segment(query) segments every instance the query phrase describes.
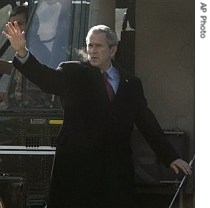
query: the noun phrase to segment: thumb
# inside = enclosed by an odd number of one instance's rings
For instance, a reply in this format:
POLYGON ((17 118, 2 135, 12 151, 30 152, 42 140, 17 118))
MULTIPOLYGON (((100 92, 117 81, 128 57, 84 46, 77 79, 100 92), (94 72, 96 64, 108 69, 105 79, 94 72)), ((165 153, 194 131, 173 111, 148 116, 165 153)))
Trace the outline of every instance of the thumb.
POLYGON ((176 174, 179 174, 179 169, 173 164, 170 165, 170 166, 176 174))

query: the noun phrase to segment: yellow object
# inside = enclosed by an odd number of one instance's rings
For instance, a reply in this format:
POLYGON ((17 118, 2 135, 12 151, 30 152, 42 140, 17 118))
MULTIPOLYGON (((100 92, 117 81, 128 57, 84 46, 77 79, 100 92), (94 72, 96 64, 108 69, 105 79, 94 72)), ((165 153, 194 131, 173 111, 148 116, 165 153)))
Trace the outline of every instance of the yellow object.
POLYGON ((62 125, 63 124, 63 120, 49 120, 49 124, 56 125, 54 124, 58 125, 62 125))

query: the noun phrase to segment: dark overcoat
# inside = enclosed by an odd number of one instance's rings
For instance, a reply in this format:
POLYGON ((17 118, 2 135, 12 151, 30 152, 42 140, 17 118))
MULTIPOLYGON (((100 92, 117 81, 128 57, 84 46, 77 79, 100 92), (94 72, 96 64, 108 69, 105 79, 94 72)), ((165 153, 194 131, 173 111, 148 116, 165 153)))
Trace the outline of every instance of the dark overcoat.
POLYGON ((163 132, 154 115, 148 107, 143 91, 142 85, 140 79, 123 70, 113 61, 113 65, 119 70, 120 79, 119 87, 113 102, 110 104, 103 81, 102 75, 99 68, 93 67, 87 62, 62 62, 57 69, 52 69, 38 62, 31 53, 26 63, 22 64, 15 57, 13 61, 14 66, 30 80, 39 86, 43 91, 60 96, 64 104, 64 122, 58 137, 52 175, 50 193, 48 207, 65 208, 77 207, 84 208, 88 207, 95 208, 128 208, 132 207, 133 200, 134 180, 134 170, 132 160, 132 154, 129 144, 129 140, 135 124, 157 155, 166 166, 179 157, 172 147, 166 139, 163 132))

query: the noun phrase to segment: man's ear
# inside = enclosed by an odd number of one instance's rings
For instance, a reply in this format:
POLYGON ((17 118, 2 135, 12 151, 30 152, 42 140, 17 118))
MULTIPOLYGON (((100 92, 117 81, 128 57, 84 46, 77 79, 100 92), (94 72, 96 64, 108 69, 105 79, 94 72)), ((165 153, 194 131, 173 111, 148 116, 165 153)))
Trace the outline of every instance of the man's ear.
POLYGON ((111 56, 113 59, 117 51, 117 46, 112 46, 111 49, 111 56))

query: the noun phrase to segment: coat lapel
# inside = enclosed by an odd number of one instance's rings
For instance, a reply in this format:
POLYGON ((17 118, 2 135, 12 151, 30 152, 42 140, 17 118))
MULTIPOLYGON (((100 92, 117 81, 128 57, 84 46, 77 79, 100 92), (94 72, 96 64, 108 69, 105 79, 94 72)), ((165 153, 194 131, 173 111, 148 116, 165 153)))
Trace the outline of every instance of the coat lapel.
POLYGON ((120 76, 120 80, 118 88, 114 101, 117 102, 117 100, 125 99, 126 98, 126 94, 128 93, 132 93, 129 90, 129 83, 130 79, 128 74, 123 69, 119 68, 118 68, 120 76))
MULTIPOLYGON (((119 70, 120 78, 120 80, 117 92, 112 103, 112 105, 116 105, 114 104, 119 102, 118 101, 122 99, 126 99, 126 94, 129 93, 129 79, 130 81, 129 75, 126 71, 121 68, 117 63, 113 61, 112 63, 115 68, 119 70)), ((99 68, 91 66, 89 62, 86 62, 87 67, 91 70, 90 75, 92 77, 94 77, 96 84, 97 85, 101 95, 100 98, 102 102, 106 105, 110 105, 110 103, 106 90, 104 83, 103 77, 101 73, 99 68)))
POLYGON ((86 62, 86 64, 90 71, 89 75, 89 77, 90 75, 89 80, 92 80, 94 82, 95 86, 97 86, 98 95, 98 99, 100 99, 100 103, 104 105, 105 106, 109 106, 110 102, 106 90, 102 74, 99 68, 95 67, 94 67, 88 62, 86 62))

